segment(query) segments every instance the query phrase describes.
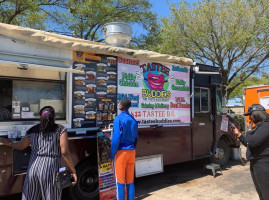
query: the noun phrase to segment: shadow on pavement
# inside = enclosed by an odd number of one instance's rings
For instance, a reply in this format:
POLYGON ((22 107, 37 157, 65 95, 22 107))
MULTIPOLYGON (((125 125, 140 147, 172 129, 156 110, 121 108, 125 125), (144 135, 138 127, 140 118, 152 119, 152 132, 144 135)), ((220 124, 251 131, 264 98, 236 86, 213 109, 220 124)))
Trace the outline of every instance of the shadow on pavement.
MULTIPOLYGON (((135 180, 136 196, 135 200, 141 200, 150 196, 152 192, 168 187, 175 185, 186 183, 192 180, 203 177, 211 174, 214 179, 212 172, 209 170, 203 171, 204 164, 210 163, 204 159, 199 160, 165 166, 164 168, 164 172, 162 173, 144 177, 136 178, 135 180)), ((235 161, 230 159, 229 163, 221 167, 222 171, 229 170, 233 166, 240 165, 244 164, 239 160, 235 161)), ((217 170, 215 179, 222 174, 217 170)))

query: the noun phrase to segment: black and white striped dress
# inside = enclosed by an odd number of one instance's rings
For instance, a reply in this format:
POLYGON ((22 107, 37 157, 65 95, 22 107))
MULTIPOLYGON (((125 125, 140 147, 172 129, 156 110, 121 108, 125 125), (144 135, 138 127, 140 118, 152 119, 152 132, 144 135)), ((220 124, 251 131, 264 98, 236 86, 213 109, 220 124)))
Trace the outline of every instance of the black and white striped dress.
POLYGON ((31 144, 31 150, 32 150, 27 173, 26 178, 24 184, 22 196, 22 200, 36 200, 40 199, 45 200, 61 200, 61 189, 57 189, 55 181, 56 174, 61 166, 61 159, 60 138, 61 134, 67 130, 61 125, 55 125, 55 132, 52 132, 44 136, 40 133, 38 133, 38 124, 27 131, 26 137, 30 140, 31 144))

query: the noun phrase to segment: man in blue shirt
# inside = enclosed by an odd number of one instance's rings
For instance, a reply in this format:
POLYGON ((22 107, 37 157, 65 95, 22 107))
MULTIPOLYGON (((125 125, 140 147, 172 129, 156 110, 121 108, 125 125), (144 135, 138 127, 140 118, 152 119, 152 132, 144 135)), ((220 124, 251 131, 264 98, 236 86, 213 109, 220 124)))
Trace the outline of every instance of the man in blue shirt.
POLYGON ((134 178, 135 156, 135 148, 137 143, 138 135, 137 131, 138 127, 137 121, 135 119, 128 111, 131 105, 131 101, 129 99, 123 98, 120 102, 118 106, 122 112, 114 119, 113 128, 113 133, 112 140, 110 157, 113 161, 114 169, 116 175, 117 195, 117 200, 124 200, 125 194, 125 183, 127 188, 127 200, 134 200, 135 195, 134 178))

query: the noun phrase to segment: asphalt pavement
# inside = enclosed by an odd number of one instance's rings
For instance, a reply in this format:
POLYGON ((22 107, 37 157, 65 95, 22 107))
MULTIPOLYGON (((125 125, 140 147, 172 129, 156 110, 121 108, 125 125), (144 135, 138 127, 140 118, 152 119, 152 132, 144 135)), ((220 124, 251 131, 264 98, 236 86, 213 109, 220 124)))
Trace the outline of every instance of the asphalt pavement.
MULTIPOLYGON (((259 199, 250 175, 249 168, 249 164, 244 165, 240 160, 230 160, 228 164, 222 167, 222 174, 218 171, 215 178, 210 170, 206 170, 203 174, 203 167, 206 162, 205 160, 199 160, 197 161, 189 162, 166 166, 163 173, 135 179, 136 195, 136 200, 144 199, 145 200, 246 200, 244 199, 253 200, 257 200, 259 199)), ((247 162, 243 157, 243 162, 247 162)), ((244 148, 242 155, 245 154, 244 148)))

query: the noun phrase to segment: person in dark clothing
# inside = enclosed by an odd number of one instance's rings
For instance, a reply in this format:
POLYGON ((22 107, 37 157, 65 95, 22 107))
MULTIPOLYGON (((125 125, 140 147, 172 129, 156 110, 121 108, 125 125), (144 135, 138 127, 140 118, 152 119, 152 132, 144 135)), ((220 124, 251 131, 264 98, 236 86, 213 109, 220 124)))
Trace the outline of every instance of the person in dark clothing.
POLYGON ((75 168, 69 151, 68 144, 68 137, 67 132, 65 127, 61 125, 55 123, 55 112, 52 106, 44 106, 40 111, 40 116, 41 122, 28 130, 26 135, 23 140, 17 143, 14 143, 9 140, 5 138, 0 137, 0 141, 5 145, 15 149, 22 150, 26 148, 31 144, 31 155, 25 180, 22 195, 22 200, 33 200, 37 199, 48 200, 61 200, 61 196, 62 190, 56 187, 56 174, 61 166, 61 158, 63 158, 70 170, 71 174, 74 179, 74 185, 77 181, 77 177, 75 168))
POLYGON ((264 107, 259 104, 254 104, 248 107, 248 112, 243 115, 249 116, 250 122, 247 122, 248 131, 246 132, 246 136, 243 136, 237 128, 233 124, 231 127, 232 132, 237 136, 243 145, 247 147, 247 151, 246 154, 247 158, 250 162, 250 170, 253 181, 257 192, 259 196, 260 200, 269 200, 269 116, 266 112, 264 107))

